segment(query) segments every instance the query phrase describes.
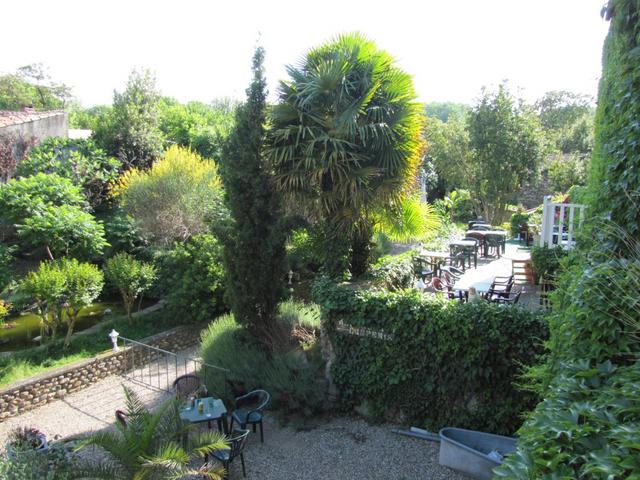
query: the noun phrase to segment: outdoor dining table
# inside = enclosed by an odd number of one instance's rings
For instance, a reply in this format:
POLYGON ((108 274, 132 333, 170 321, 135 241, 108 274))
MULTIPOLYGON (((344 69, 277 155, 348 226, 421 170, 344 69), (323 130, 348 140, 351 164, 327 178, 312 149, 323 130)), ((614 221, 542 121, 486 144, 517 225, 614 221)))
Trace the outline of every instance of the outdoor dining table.
POLYGON ((435 251, 419 250, 417 256, 428 260, 433 272, 434 276, 438 276, 438 272, 442 263, 444 263, 450 255, 448 252, 441 252, 435 251))
MULTIPOLYGON (((483 239, 488 235, 493 235, 502 237, 502 253, 505 254, 506 244, 506 240, 507 232, 504 230, 469 230, 466 232, 466 236, 469 236, 469 234, 475 234, 472 236, 480 235, 483 239)), ((484 256, 486 257, 488 254, 488 247, 485 241, 484 243, 484 256)))
POLYGON ((495 277, 489 278, 477 281, 466 281, 462 280, 453 285, 452 290, 460 293, 460 299, 464 294, 464 298, 468 300, 468 294, 471 287, 475 288, 476 292, 481 295, 487 293, 490 289, 495 277))
POLYGON ((226 434, 228 433, 227 409, 221 399, 209 397, 195 399, 195 405, 188 403, 181 408, 179 415, 182 420, 194 424, 206 422, 211 429, 211 422, 215 420, 218 425, 218 429, 226 434), (199 404, 202 404, 202 411, 200 411, 199 404))

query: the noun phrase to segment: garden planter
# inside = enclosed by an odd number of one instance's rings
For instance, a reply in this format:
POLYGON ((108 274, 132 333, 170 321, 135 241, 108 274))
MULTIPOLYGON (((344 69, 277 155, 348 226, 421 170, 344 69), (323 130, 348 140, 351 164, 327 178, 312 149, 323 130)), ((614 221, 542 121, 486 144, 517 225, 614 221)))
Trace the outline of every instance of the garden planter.
POLYGON ((516 439, 477 431, 454 428, 442 428, 440 432, 440 442, 439 463, 476 479, 483 480, 490 480, 493 476, 492 469, 502 464, 502 457, 516 450, 516 439))
MULTIPOLYGON (((41 453, 45 453, 49 452, 50 448, 45 434, 38 434, 34 437, 34 441, 38 443, 32 447, 35 452, 41 453)), ((12 459, 16 459, 16 451, 21 451, 11 444, 6 444, 6 450, 8 458, 12 459)))

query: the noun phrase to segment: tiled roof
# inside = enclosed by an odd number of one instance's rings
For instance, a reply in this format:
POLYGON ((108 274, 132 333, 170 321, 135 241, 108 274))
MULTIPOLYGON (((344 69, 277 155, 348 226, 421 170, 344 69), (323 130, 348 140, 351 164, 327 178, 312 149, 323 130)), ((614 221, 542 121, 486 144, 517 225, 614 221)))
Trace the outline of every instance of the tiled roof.
POLYGON ((32 109, 25 109, 21 111, 16 111, 0 110, 0 128, 13 125, 29 122, 63 114, 64 110, 37 111, 32 109))

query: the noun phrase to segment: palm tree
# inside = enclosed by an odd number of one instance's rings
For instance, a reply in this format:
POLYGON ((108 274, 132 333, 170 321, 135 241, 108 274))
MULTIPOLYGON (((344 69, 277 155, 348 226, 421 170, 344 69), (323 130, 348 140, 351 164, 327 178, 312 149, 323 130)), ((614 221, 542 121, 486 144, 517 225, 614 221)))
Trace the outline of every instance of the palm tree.
MULTIPOLYGON (((396 207, 414 183, 421 152, 421 108, 415 101, 416 96, 411 77, 396 66, 393 57, 359 34, 354 33, 341 36, 307 53, 299 67, 288 66, 290 81, 281 82, 279 89, 279 104, 272 109, 268 152, 274 171, 276 184, 292 203, 303 207, 308 218, 322 225, 329 259, 336 259, 352 248, 351 272, 358 275, 366 265, 372 227, 371 212, 396 207)), ((331 274, 340 274, 340 263, 330 265, 324 264, 331 274)))
POLYGON ((190 435, 185 447, 183 440, 187 433, 179 416, 179 402, 174 399, 167 401, 156 412, 150 412, 133 391, 124 386, 126 400, 127 426, 116 422, 117 432, 105 431, 95 433, 81 440, 78 450, 91 446, 98 447, 108 453, 108 458, 102 460, 83 463, 73 468, 72 477, 80 479, 107 479, 112 480, 179 479, 194 475, 214 480, 223 478, 224 470, 220 468, 213 469, 206 463, 200 470, 190 466, 191 461, 217 450, 228 448, 222 434, 210 431, 190 435))
POLYGON ((407 196, 397 208, 386 210, 376 217, 375 228, 376 232, 382 232, 393 241, 402 242, 410 242, 423 239, 436 231, 441 223, 441 218, 432 205, 422 201, 417 195, 407 196))

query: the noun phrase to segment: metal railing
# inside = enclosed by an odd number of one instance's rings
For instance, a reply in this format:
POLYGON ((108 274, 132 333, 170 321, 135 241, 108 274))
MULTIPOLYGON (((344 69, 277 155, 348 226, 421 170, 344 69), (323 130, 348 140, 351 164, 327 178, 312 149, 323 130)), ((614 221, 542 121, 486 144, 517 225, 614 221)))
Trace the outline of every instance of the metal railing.
POLYGON ((223 398, 227 398, 228 378, 230 370, 204 362, 200 359, 182 355, 124 337, 118 336, 122 343, 122 375, 129 380, 152 388, 169 392, 173 391, 173 384, 176 378, 186 374, 197 374, 204 378, 206 385, 216 385, 215 395, 223 398))

